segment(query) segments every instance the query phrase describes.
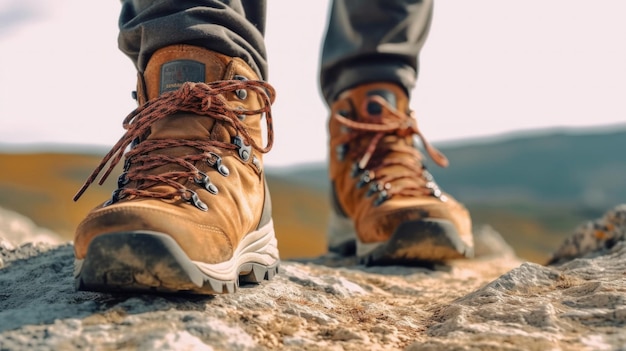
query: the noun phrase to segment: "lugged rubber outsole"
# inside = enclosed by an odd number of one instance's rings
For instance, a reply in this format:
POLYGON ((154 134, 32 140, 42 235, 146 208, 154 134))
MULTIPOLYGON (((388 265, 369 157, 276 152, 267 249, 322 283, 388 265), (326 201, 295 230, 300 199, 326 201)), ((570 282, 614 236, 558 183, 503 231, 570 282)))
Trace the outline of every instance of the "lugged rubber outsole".
POLYGON ((448 260, 473 257, 473 247, 467 245, 461 238, 453 224, 448 220, 429 218, 405 222, 400 225, 387 241, 369 244, 361 242, 358 238, 351 220, 347 218, 340 218, 336 215, 331 221, 330 235, 336 235, 335 241, 329 238, 329 251, 345 256, 356 255, 359 263, 367 266, 384 265, 412 265, 426 266, 432 263, 443 262, 448 260))
POLYGON ((377 265, 424 265, 424 263, 443 262, 448 260, 474 257, 473 247, 468 246, 459 236, 453 224, 449 221, 436 219, 425 219, 402 223, 388 240, 382 243, 373 244, 371 248, 367 248, 365 253, 361 252, 364 246, 369 246, 369 244, 362 244, 357 239, 357 254, 360 263, 368 266, 377 265))
POLYGON ((100 235, 93 239, 89 246, 86 257, 82 260, 75 260, 75 286, 77 290, 109 292, 142 292, 163 293, 216 294, 233 293, 238 289, 240 284, 259 283, 264 280, 271 280, 278 272, 279 262, 278 258, 268 264, 259 262, 238 262, 236 256, 231 279, 215 278, 202 270, 189 258, 178 244, 169 236, 161 233, 144 231, 134 231, 100 235))

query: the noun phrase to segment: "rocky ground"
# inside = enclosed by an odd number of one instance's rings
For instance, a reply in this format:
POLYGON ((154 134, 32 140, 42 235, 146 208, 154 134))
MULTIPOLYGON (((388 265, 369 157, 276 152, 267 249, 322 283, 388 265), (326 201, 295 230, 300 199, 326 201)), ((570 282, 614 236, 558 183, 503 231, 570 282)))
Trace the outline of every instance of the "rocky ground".
POLYGON ((0 350, 370 350, 626 350, 626 206, 622 205, 608 212, 605 217, 584 224, 557 250, 550 267, 520 261, 497 233, 487 227, 476 230, 478 258, 454 262, 431 269, 412 267, 364 267, 351 260, 332 256, 283 262, 279 275, 270 282, 243 288, 233 295, 211 296, 132 295, 74 292, 72 276, 72 243, 33 243, 24 230, 17 237, 11 228, 28 228, 37 235, 42 233, 25 219, 6 211, 0 213, 0 274, 0 350))

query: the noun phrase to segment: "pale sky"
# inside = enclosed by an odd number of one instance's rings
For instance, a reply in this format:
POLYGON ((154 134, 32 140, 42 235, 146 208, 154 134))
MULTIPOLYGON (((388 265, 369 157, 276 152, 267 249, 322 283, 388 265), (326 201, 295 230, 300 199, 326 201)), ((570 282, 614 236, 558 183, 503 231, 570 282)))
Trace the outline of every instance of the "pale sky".
MULTIPOLYGON (((558 127, 587 127, 626 124, 626 0, 525 0, 440 0, 435 2, 434 23, 421 56, 421 69, 411 105, 416 112, 421 130, 430 141, 439 142, 496 135, 522 130, 558 127)), ((86 149, 85 145, 112 146, 122 134, 121 120, 136 106, 130 96, 136 80, 133 64, 117 49, 117 17, 120 6, 118 1, 50 0, 0 0, 0 144, 19 145, 46 143, 75 144, 74 151, 86 149)), ((266 164, 275 166, 325 160, 326 155, 326 124, 328 112, 321 99, 317 85, 318 61, 329 1, 269 0, 267 37, 270 64, 270 83, 277 89, 277 100, 274 106, 275 147, 266 158, 266 164)))

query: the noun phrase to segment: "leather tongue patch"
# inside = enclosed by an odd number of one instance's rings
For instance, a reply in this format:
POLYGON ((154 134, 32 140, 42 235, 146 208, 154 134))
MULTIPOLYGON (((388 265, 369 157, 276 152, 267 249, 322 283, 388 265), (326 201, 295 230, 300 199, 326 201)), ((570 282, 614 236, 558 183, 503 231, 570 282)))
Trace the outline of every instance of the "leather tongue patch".
POLYGON ((184 82, 205 82, 205 66, 203 63, 191 60, 176 60, 165 63, 161 67, 161 77, 159 94, 170 91, 176 90, 181 87, 184 82))

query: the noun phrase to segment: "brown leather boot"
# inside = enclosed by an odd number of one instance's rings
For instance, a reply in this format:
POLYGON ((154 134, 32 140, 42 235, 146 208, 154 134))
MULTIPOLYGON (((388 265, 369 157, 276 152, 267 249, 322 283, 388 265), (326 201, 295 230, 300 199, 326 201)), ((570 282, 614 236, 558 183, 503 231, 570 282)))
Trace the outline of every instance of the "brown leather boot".
POLYGON ((364 264, 410 264, 438 261, 473 256, 473 244, 469 212, 450 196, 442 192, 422 162, 422 157, 417 148, 419 139, 430 156, 439 166, 447 166, 448 162, 444 155, 427 143, 417 127, 417 123, 408 105, 408 99, 403 89, 392 83, 373 83, 359 86, 341 94, 331 107, 330 129, 330 176, 332 187, 334 209, 328 237, 330 251, 346 254, 355 252, 364 264))
POLYGON ((160 49, 151 57, 144 75, 139 77, 138 100, 141 106, 124 120, 126 133, 109 153, 76 196, 80 196, 107 163, 111 163, 105 177, 122 157, 127 146, 132 146, 125 156, 124 169, 112 198, 91 211, 77 228, 75 238, 75 279, 77 289, 105 291, 130 290, 210 294, 234 292, 240 282, 258 282, 271 279, 278 270, 279 256, 271 215, 271 204, 263 170, 262 154, 270 150, 273 139, 270 106, 274 98, 274 90, 266 83, 260 82, 254 71, 243 61, 193 46, 177 45, 160 49), (266 117, 268 135, 267 146, 263 146, 261 122, 266 117))

